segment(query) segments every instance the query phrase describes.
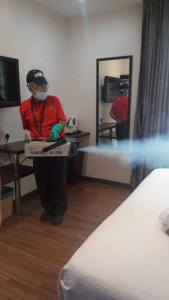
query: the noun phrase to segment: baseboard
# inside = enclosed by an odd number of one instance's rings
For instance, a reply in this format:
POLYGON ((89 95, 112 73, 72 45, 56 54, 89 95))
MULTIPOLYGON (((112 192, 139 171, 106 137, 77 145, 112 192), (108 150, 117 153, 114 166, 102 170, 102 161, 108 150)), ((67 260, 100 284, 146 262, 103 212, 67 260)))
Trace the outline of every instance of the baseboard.
POLYGON ((124 183, 112 181, 110 180, 106 180, 97 178, 82 176, 82 180, 87 181, 96 182, 105 184, 109 185, 122 187, 130 189, 132 188, 131 185, 131 184, 124 183))
POLYGON ((22 196, 21 199, 23 201, 29 200, 30 198, 35 196, 38 195, 38 190, 36 189, 22 196))

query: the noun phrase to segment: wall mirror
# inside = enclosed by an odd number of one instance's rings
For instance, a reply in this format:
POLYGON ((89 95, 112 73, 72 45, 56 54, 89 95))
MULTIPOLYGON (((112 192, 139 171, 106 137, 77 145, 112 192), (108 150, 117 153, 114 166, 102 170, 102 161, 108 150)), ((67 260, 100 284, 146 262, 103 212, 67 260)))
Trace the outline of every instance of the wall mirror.
POLYGON ((129 139, 130 121, 130 108, 131 98, 132 76, 132 56, 124 56, 120 57, 104 58, 97 59, 97 101, 96 109, 97 109, 96 116, 96 144, 106 144, 117 145, 119 141, 129 139))

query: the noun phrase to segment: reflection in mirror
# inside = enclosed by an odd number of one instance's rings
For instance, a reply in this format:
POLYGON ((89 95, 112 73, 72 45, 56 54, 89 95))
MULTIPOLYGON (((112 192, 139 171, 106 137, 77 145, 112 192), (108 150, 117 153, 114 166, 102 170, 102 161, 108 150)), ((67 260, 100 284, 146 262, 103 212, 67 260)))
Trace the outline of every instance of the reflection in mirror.
POLYGON ((107 144, 112 144, 116 145, 120 140, 124 140, 129 138, 129 115, 131 83, 131 78, 132 62, 132 58, 131 56, 125 57, 106 59, 98 59, 97 62, 97 127, 97 143, 107 144))

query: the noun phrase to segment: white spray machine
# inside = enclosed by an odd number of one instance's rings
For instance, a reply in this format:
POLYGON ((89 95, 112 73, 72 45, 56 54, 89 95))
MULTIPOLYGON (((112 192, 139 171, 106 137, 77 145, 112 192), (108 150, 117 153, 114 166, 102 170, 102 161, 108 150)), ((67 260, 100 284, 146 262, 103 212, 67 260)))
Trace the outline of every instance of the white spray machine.
POLYGON ((63 138, 60 138, 59 140, 55 142, 39 141, 31 141, 25 144, 25 156, 29 158, 38 157, 60 157, 69 158, 77 156, 78 152, 78 147, 79 147, 78 143, 74 141, 70 141, 63 138))

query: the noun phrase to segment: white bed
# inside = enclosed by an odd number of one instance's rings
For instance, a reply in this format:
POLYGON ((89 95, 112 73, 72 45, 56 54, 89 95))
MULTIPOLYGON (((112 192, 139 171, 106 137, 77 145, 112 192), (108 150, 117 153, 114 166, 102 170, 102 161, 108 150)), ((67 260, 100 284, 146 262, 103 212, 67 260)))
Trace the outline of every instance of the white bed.
POLYGON ((126 201, 94 232, 74 255, 65 267, 62 269, 59 280, 59 294, 60 300, 160 300, 169 300, 169 237, 161 230, 161 226, 159 220, 159 216, 165 209, 169 208, 169 169, 159 169, 152 172, 126 201))

